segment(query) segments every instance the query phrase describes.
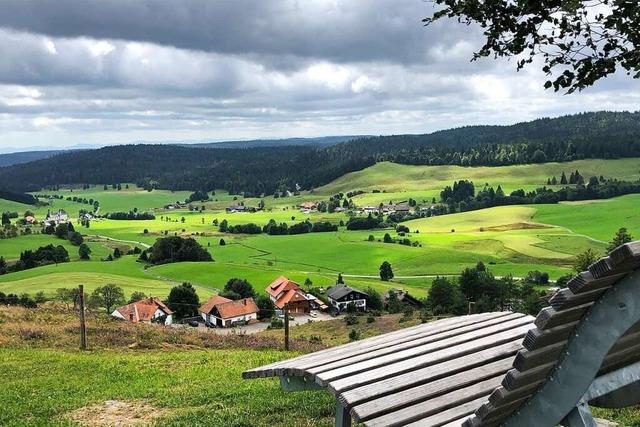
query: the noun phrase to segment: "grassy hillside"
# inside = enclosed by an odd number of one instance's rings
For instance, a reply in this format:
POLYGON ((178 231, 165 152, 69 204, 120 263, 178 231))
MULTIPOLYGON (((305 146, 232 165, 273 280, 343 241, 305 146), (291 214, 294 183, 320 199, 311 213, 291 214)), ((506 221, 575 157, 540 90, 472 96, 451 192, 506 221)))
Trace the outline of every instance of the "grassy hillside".
MULTIPOLYGON (((193 282, 203 298, 220 289, 232 277, 247 278, 260 293, 277 276, 286 275, 300 282, 310 279, 317 286, 329 286, 340 272, 352 285, 363 288, 372 287, 382 292, 392 287, 403 287, 419 297, 424 297, 435 275, 456 275, 465 267, 482 260, 497 275, 525 276, 531 270, 548 271, 553 279, 570 272, 574 255, 590 247, 601 255, 617 228, 625 226, 634 237, 640 236, 640 218, 635 212, 640 201, 640 194, 605 200, 547 205, 506 206, 405 222, 411 232, 401 237, 393 230, 348 231, 342 226, 338 232, 282 236, 223 234, 212 222, 226 220, 232 225, 252 222, 262 226, 272 219, 290 224, 306 220, 339 223, 348 219, 345 213, 301 213, 296 206, 302 200, 326 200, 333 192, 378 189, 387 193, 368 193, 352 198, 360 206, 378 201, 401 200, 409 196, 428 199, 454 180, 471 179, 478 185, 485 182, 507 188, 534 188, 546 183, 547 178, 578 169, 583 176, 598 175, 628 180, 640 178, 640 161, 636 159, 588 160, 572 162, 490 168, 430 167, 383 163, 339 179, 313 192, 286 198, 265 198, 266 211, 254 213, 226 213, 223 208, 244 199, 217 191, 214 200, 204 203, 205 212, 163 211, 162 205, 188 197, 187 192, 141 191, 131 186, 120 191, 95 187, 86 190, 66 188, 54 193, 98 199, 110 211, 121 211, 154 209, 157 219, 146 221, 93 220, 89 229, 81 228, 93 252, 91 261, 79 261, 76 247, 52 236, 36 235, 0 240, 0 255, 11 261, 17 259, 22 251, 50 243, 65 245, 73 262, 0 276, 0 291, 18 293, 44 291, 51 294, 58 288, 85 284, 90 290, 106 283, 116 283, 128 293, 139 290, 165 297, 172 286, 183 281, 193 282), (130 255, 113 262, 101 261, 118 245, 125 247, 152 245, 158 237, 174 234, 196 238, 213 256, 214 262, 169 264, 146 269, 130 255), (391 282, 381 282, 378 276, 378 267, 384 261, 391 262, 396 278, 391 282), (407 238, 419 246, 382 243, 386 232, 394 238, 407 238), (220 239, 225 239, 226 246, 219 246, 220 239)), ((56 200, 51 208, 64 207, 74 216, 83 204, 56 200)), ((0 210, 11 208, 23 213, 27 206, 0 200, 0 210)), ((259 199, 246 199, 245 204, 256 207, 259 199)), ((48 208, 40 208, 35 216, 42 218, 48 208)))
POLYGON ((382 162, 358 172, 352 172, 314 191, 319 194, 332 194, 357 189, 370 191, 376 189, 386 193, 364 194, 353 199, 362 205, 367 204, 376 205, 381 202, 388 203, 389 200, 398 200, 410 198, 423 199, 439 198, 440 191, 455 180, 465 179, 473 181, 478 189, 486 183, 495 187, 500 184, 507 193, 519 188, 530 190, 546 185, 547 179, 553 176, 559 177, 563 171, 569 176, 570 172, 577 170, 585 177, 598 176, 628 180, 640 180, 640 159, 632 158, 628 159, 604 160, 589 159, 563 163, 551 163, 494 167, 428 166, 419 166, 403 165, 387 162, 382 162))
MULTIPOLYGON (((361 318, 359 324, 348 328, 343 320, 320 321, 291 328, 293 352, 282 352, 282 330, 264 332, 256 336, 222 335, 148 325, 123 323, 90 313, 88 318, 90 351, 77 351, 77 314, 58 305, 29 309, 0 307, 0 389, 0 426, 135 425, 170 426, 202 425, 240 427, 256 426, 299 427, 333 425, 334 402, 330 394, 322 391, 295 393, 283 392, 277 379, 242 380, 241 371, 348 341, 348 329, 355 328, 367 337, 413 325, 417 320, 399 324, 399 315, 380 316, 371 324, 361 318)), ((594 410, 595 414, 628 426, 640 424, 638 407, 619 410, 594 410)))

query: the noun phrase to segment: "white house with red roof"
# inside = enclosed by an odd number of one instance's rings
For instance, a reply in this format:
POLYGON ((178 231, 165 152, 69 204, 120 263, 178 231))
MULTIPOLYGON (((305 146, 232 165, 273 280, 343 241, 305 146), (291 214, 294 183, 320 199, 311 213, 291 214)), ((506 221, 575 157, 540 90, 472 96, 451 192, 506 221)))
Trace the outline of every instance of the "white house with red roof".
POLYGON ((114 310, 111 315, 115 318, 131 322, 156 323, 167 325, 172 324, 172 316, 173 312, 157 297, 151 297, 125 305, 114 310))
POLYGON ((235 301, 218 295, 214 295, 201 306, 199 310, 203 320, 219 327, 230 327, 251 322, 257 320, 257 315, 259 310, 253 298, 246 298, 235 301))
POLYGON ((282 311, 287 303, 290 313, 309 313, 311 308, 311 304, 306 294, 297 283, 290 280, 284 276, 280 276, 270 284, 267 286, 266 290, 275 306, 282 311))

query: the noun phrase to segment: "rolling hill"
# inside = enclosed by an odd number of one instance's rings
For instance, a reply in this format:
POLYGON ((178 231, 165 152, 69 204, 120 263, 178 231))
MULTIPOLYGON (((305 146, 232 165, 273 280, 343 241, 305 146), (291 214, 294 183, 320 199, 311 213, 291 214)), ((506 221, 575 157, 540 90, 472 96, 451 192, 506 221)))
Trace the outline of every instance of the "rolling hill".
POLYGON ((36 191, 44 187, 64 184, 134 182, 171 190, 224 189, 231 193, 255 195, 314 188, 328 183, 346 173, 360 170, 381 161, 419 165, 487 166, 568 161, 582 159, 640 157, 640 113, 597 112, 539 120, 507 126, 474 126, 421 135, 399 135, 363 138, 326 146, 291 146, 209 149, 196 146, 135 145, 106 147, 101 149, 64 153, 51 158, 0 168, 0 181, 5 188, 23 191, 36 191))

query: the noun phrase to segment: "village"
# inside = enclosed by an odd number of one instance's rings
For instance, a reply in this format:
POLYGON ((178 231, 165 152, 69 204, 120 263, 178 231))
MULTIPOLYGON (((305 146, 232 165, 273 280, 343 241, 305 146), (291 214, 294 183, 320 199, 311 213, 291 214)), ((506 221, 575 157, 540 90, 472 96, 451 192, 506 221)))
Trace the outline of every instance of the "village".
MULTIPOLYGON (((212 296, 197 308, 198 316, 192 316, 174 320, 174 313, 160 297, 150 296, 117 308, 110 314, 114 319, 134 323, 143 323, 176 327, 190 327, 218 334, 239 333, 254 333, 273 328, 283 328, 286 319, 293 326, 319 321, 324 321, 343 317, 345 313, 364 313, 371 310, 366 305, 371 296, 365 292, 343 283, 327 288, 316 288, 313 292, 303 290, 302 286, 284 276, 279 276, 264 289, 271 303, 271 308, 260 308, 253 297, 231 299, 218 294, 212 296)), ((419 309, 423 304, 407 292, 399 289, 387 291, 382 300, 384 310, 389 308, 389 303, 419 309)))

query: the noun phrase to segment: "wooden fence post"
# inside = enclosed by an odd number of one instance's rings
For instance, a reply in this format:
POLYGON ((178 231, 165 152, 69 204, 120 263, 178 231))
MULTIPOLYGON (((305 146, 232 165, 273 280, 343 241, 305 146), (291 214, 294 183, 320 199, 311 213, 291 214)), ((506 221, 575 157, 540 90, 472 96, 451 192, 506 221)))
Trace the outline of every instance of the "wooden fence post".
POLYGON ((85 305, 84 290, 83 285, 79 285, 79 298, 80 318, 81 340, 81 349, 86 351, 87 347, 87 336, 86 332, 85 311, 85 305))
POLYGON ((285 351, 289 351, 289 308, 288 303, 285 303, 284 308, 284 327, 285 331, 284 344, 285 351))

